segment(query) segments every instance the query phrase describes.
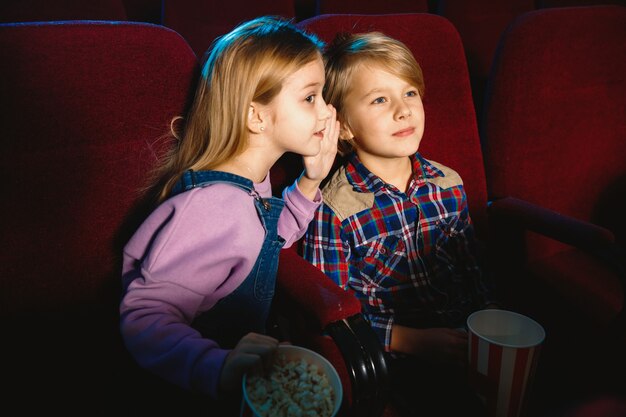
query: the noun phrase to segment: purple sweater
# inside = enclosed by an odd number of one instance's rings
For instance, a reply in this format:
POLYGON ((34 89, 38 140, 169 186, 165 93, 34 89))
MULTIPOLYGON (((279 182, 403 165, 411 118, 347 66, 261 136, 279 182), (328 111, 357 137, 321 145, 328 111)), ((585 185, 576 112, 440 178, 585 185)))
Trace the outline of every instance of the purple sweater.
MULTIPOLYGON (((123 271, 123 283, 127 289, 120 306, 121 320, 121 332, 127 348, 141 366, 184 388, 198 390, 216 396, 221 367, 229 351, 221 348, 216 342, 202 337, 190 324, 195 317, 214 306, 218 301, 236 289, 249 274, 261 249, 265 234, 254 205, 253 197, 243 190, 227 184, 215 184, 202 188, 195 188, 166 200, 147 218, 124 248, 123 271)), ((303 235, 321 201, 319 191, 314 202, 307 199, 294 184, 283 192, 285 205, 278 223, 278 234, 286 240, 286 248, 303 235)), ((263 182, 253 185, 262 197, 271 197, 271 186, 268 174, 263 182)))

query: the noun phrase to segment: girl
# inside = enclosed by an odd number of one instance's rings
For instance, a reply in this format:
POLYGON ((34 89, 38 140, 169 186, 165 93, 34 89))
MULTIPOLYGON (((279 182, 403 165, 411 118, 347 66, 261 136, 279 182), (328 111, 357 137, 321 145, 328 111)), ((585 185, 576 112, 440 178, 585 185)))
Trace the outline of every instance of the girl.
POLYGON ((319 41, 285 21, 270 17, 261 17, 243 24, 216 41, 207 56, 182 138, 158 171, 156 186, 160 204, 142 224, 124 248, 123 281, 125 292, 120 306, 122 335, 129 351, 140 365, 187 390, 210 394, 214 397, 235 392, 240 387, 242 375, 252 366, 269 365, 278 341, 263 334, 273 295, 279 250, 301 238, 321 201, 319 185, 330 169, 336 153, 338 126, 334 109, 323 101, 324 71, 319 41), (284 191, 282 199, 271 197, 269 169, 285 151, 303 155, 304 171, 296 183, 284 191))

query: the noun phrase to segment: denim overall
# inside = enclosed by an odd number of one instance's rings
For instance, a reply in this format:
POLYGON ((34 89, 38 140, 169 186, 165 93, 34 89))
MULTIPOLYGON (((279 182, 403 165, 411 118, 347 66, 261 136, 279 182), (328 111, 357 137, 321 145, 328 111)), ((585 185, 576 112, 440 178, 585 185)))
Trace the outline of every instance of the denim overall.
POLYGON ((217 171, 194 171, 190 170, 185 172, 172 191, 172 195, 198 187, 202 187, 217 183, 226 183, 241 188, 254 197, 254 203, 266 233, 261 250, 251 271, 244 281, 231 293, 219 301, 209 310, 201 314, 191 323, 203 336, 218 342, 222 348, 232 349, 244 335, 250 332, 265 333, 267 320, 274 293, 279 253, 285 242, 277 233, 277 223, 285 202, 281 199, 273 197, 262 199, 254 188, 252 181, 234 174, 217 171))

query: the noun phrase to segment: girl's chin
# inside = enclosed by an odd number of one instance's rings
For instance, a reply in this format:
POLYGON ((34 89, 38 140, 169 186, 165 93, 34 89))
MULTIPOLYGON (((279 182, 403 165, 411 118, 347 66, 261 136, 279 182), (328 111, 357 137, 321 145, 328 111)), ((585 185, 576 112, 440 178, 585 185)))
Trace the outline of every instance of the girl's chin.
POLYGON ((300 155, 306 157, 310 157, 318 155, 320 151, 321 147, 319 144, 317 146, 304 148, 302 149, 295 149, 290 152, 292 152, 300 155))
POLYGON ((311 145, 306 148, 307 152, 305 153, 301 153, 305 156, 313 156, 318 155, 321 149, 321 143, 317 140, 310 144, 311 145))

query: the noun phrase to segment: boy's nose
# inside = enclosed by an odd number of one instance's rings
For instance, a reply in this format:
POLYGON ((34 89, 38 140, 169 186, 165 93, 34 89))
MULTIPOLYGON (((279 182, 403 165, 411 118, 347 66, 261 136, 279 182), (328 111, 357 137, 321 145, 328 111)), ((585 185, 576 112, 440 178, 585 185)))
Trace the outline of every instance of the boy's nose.
POLYGON ((403 106, 398 109, 396 114, 399 119, 402 119, 410 117, 412 114, 411 109, 407 106, 403 106))

